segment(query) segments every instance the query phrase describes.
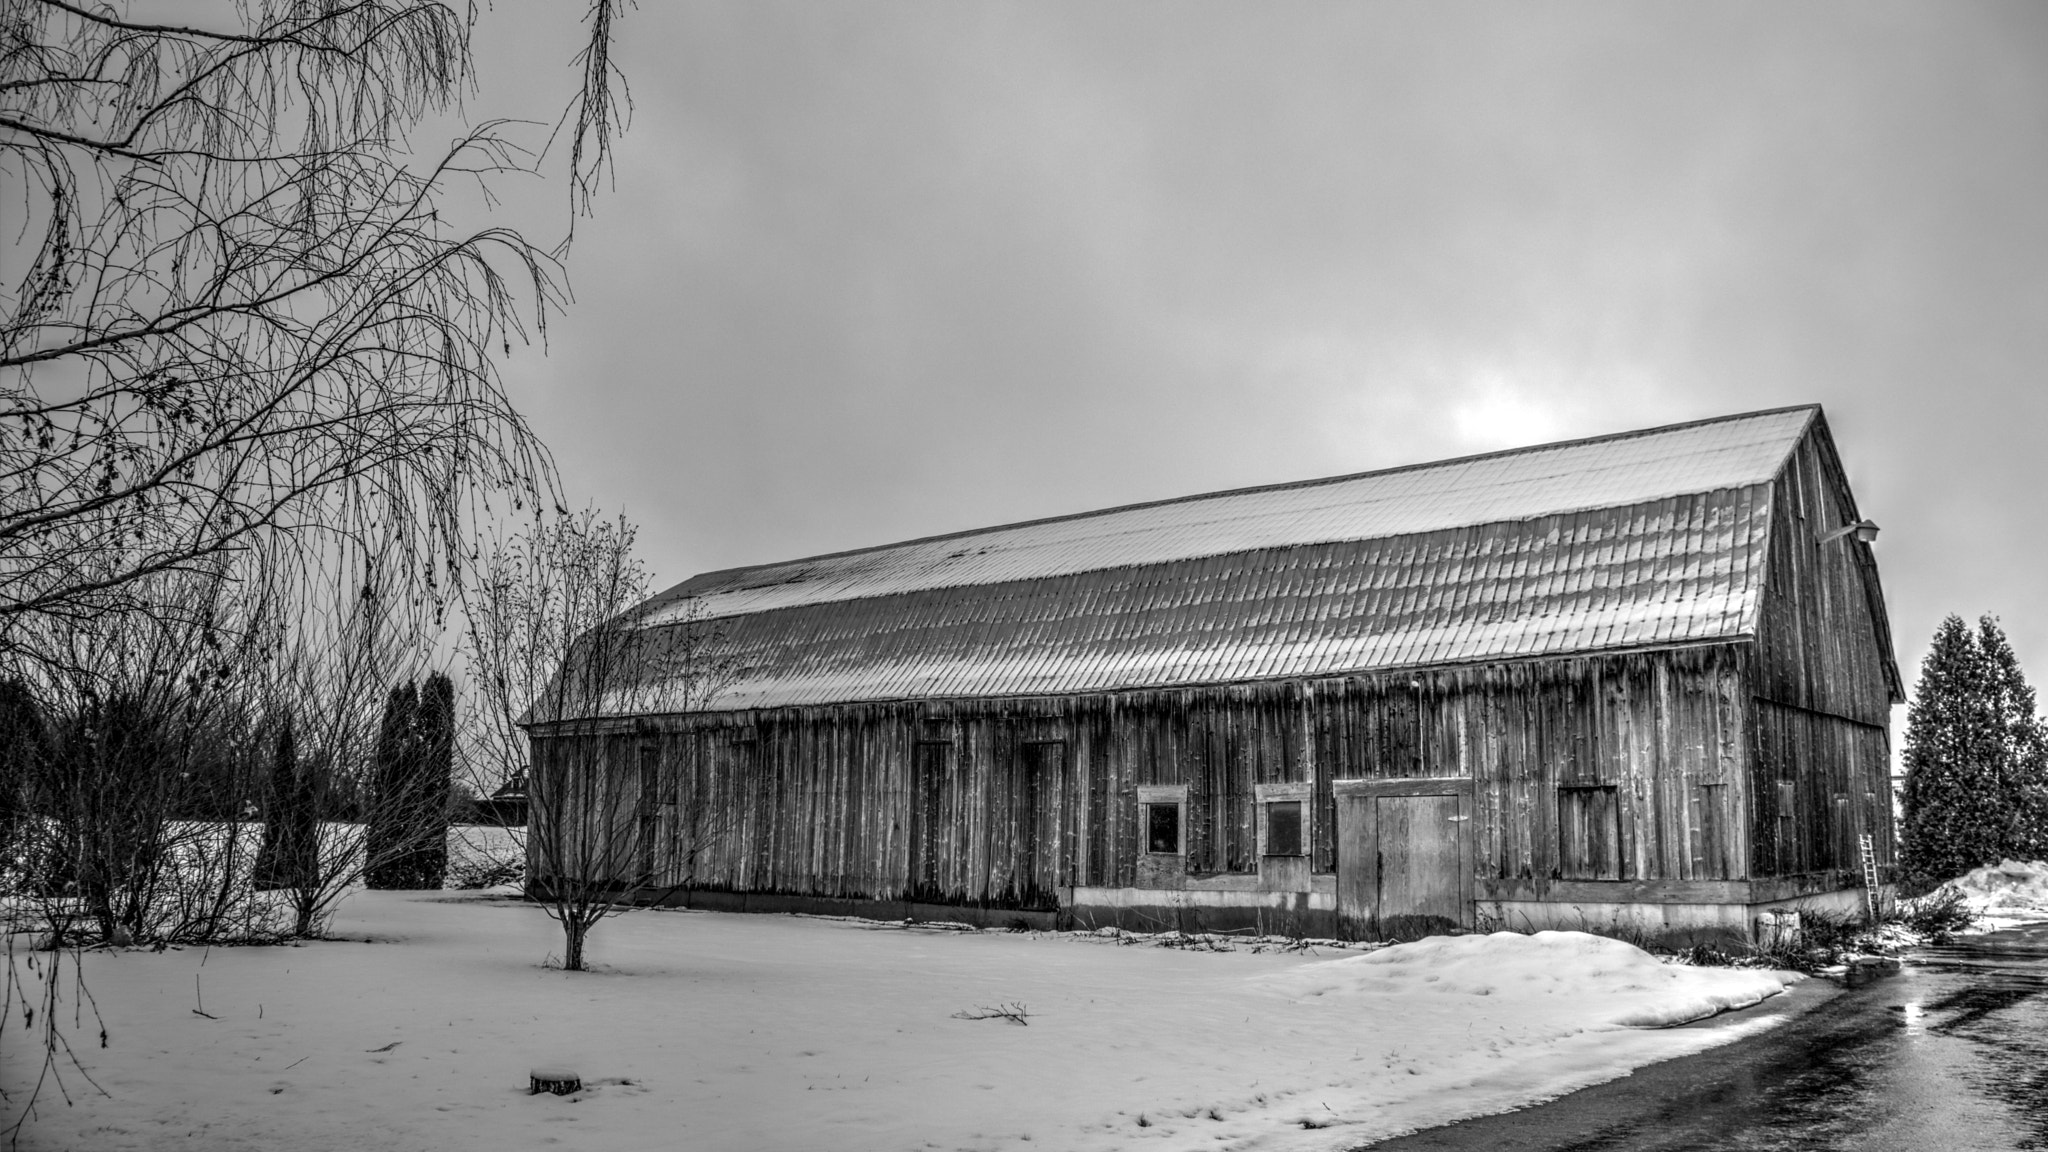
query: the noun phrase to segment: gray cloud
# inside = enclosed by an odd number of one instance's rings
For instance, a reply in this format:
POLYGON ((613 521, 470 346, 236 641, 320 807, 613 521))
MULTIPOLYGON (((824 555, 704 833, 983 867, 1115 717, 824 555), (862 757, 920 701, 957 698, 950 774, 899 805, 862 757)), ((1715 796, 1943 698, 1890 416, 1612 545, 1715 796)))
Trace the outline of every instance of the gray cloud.
MULTIPOLYGON (((1332 473, 1807 400, 1824 401, 1866 512, 1874 517, 1903 660, 1914 663, 1940 614, 2000 612, 2037 678, 2048 678, 2039 437, 2048 424, 2048 10, 2032 4, 1580 5, 647 4, 630 17, 626 59, 639 111, 618 161, 618 187, 580 232, 573 270, 579 300, 544 359, 521 357, 513 378, 577 495, 631 510, 660 578, 1167 495, 1332 473)), ((560 37, 499 11, 485 55, 485 102, 517 75, 551 75, 560 37)))

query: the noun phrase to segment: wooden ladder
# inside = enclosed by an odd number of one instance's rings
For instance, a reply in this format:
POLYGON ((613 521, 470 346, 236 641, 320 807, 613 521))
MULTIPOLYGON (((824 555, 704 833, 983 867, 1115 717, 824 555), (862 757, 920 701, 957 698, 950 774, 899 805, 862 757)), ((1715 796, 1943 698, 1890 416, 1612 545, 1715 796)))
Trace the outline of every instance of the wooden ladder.
POLYGON ((1863 876, 1866 889, 1866 902, 1871 922, 1875 924, 1878 918, 1879 873, 1874 851, 1872 834, 1865 833, 1858 836, 1862 864, 1863 876))

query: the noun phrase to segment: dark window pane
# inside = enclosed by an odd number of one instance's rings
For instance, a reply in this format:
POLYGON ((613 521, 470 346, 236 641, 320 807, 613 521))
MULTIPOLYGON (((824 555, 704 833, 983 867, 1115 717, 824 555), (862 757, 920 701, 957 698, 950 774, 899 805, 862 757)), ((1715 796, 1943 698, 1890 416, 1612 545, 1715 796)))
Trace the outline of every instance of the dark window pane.
POLYGON ((1267 820, 1265 853, 1269 855, 1296 856, 1301 854, 1302 805, 1299 801, 1271 802, 1266 805, 1267 820))
POLYGON ((1147 851, 1152 853, 1177 854, 1181 852, 1179 829, 1179 805, 1170 803, 1147 804, 1147 851))

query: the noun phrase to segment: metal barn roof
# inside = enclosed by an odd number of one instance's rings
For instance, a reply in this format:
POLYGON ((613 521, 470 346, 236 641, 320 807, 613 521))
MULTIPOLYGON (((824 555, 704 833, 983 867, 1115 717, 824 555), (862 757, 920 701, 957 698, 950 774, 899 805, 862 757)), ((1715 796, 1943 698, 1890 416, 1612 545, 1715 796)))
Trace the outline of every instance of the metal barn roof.
MULTIPOLYGON (((740 670, 708 705, 723 710, 889 699, 1054 694, 1300 676, 1735 638, 1752 630, 1767 535, 1769 484, 1818 413, 1811 405, 1304 483, 1217 493, 701 575, 653 598, 642 610, 649 625, 685 623, 740 670)), ((607 713, 658 710, 658 684, 608 702, 607 713)))

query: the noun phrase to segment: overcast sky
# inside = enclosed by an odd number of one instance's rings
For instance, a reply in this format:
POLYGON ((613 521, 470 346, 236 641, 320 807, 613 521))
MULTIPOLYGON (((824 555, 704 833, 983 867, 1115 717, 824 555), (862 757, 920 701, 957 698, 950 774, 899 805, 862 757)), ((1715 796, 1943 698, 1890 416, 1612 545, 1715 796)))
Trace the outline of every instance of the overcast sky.
MULTIPOLYGON (((1823 403, 1863 511, 1885 529, 1876 546, 1908 683, 1942 614, 2000 614, 2035 682, 2048 681, 2048 451, 2048 5, 2036 3, 1189 4, 646 2, 628 16, 623 57, 637 107, 610 192, 580 229, 571 267, 577 300, 541 355, 521 353, 511 373, 519 400, 555 453, 572 499, 630 513, 660 585, 708 570, 1220 488, 1315 477, 1795 403, 1823 403)), ((568 92, 566 7, 526 0, 486 12, 474 113, 544 114, 568 92)))

